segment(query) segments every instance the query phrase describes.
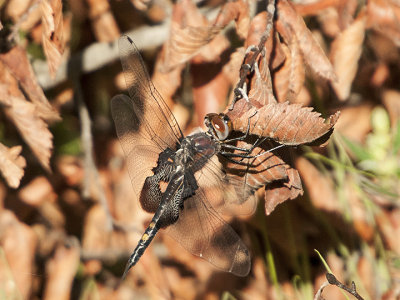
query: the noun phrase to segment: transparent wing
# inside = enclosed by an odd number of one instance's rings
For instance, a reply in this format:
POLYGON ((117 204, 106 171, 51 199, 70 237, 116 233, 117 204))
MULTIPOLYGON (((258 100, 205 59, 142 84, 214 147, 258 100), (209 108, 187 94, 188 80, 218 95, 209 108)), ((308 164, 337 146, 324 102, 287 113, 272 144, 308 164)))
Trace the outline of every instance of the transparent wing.
POLYGON ((207 194, 207 198, 212 206, 220 213, 227 216, 244 215, 250 215, 255 212, 257 204, 256 198, 254 195, 254 190, 244 181, 231 176, 226 175, 222 170, 222 168, 218 160, 217 156, 214 156, 200 171, 196 172, 195 176, 199 186, 206 190, 207 194))
POLYGON ((124 73, 127 86, 131 100, 131 110, 135 115, 134 117, 137 124, 134 129, 140 128, 141 135, 154 144, 158 146, 161 151, 168 147, 172 149, 176 148, 176 144, 183 136, 181 130, 175 118, 166 104, 152 83, 146 69, 139 51, 133 41, 127 36, 123 34, 119 40, 120 57, 124 73))
POLYGON ((134 201, 138 203, 139 197, 145 178, 152 175, 152 168, 156 166, 158 157, 160 150, 157 144, 153 142, 144 129, 139 126, 138 116, 135 111, 132 100, 127 95, 116 95, 111 101, 111 110, 115 125, 117 134, 126 157, 126 163, 134 191, 134 201))
POLYGON ((177 222, 166 229, 168 233, 184 247, 193 254, 203 258, 219 269, 232 273, 238 276, 245 276, 249 273, 251 264, 249 251, 243 242, 233 229, 223 220, 209 203, 206 196, 206 192, 203 188, 199 188, 194 196, 185 200, 183 209, 177 222))
POLYGON ((146 177, 152 175, 152 168, 156 166, 157 159, 160 152, 168 147, 174 150, 182 135, 180 128, 170 110, 151 82, 140 54, 132 40, 127 36, 122 36, 119 41, 120 57, 130 97, 123 95, 117 95, 111 101, 111 111, 115 124, 117 135, 126 156, 128 170, 135 192, 135 197, 137 201, 144 182, 146 177))

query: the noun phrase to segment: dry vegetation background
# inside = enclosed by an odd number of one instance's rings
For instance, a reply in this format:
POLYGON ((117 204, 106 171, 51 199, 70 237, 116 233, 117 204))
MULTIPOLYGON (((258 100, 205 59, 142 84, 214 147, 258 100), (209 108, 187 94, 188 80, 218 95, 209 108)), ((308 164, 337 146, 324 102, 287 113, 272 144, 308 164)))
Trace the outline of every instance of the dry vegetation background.
POLYGON ((242 0, 227 2, 216 0, 172 2, 168 0, 65 0, 0 0, 0 138, 0 299, 324 299, 400 299, 400 160, 399 156, 400 142, 400 3, 396 0, 313 0, 295 1, 279 0, 268 3, 242 0), (298 128, 289 144, 295 146, 280 177, 263 178, 266 187, 259 191, 259 208, 254 216, 242 217, 232 223, 252 252, 252 268, 249 276, 241 278, 218 271, 205 261, 191 255, 167 235, 160 233, 124 282, 119 282, 125 263, 151 217, 139 210, 131 198, 133 191, 110 115, 109 102, 112 96, 126 89, 118 55, 117 41, 121 33, 128 33, 140 48, 154 82, 186 133, 202 124, 205 113, 223 111, 234 97, 233 90, 237 83, 247 83, 249 102, 240 99, 231 115, 238 130, 246 123, 251 109, 258 108, 262 118, 279 116, 272 131, 265 125, 258 134, 272 137, 276 130, 281 143, 288 135, 289 129, 298 128), (313 141, 331 129, 334 124, 336 129, 326 147, 297 146, 313 141), (326 282, 327 269, 356 296, 326 282), (259 45, 263 37, 268 37, 261 55, 256 51, 245 53, 249 45, 259 45), (313 124, 319 133, 312 137, 298 123, 313 124), (244 59, 255 67, 251 73, 239 72, 244 59), (322 124, 321 117, 298 105, 313 107, 329 121, 322 124))

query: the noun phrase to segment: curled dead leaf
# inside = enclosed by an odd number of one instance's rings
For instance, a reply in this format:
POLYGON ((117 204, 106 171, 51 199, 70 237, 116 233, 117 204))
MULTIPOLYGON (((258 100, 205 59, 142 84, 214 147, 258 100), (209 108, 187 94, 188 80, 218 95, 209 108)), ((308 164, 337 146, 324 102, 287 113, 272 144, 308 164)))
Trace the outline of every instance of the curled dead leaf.
POLYGON ((400 25, 399 21, 400 17, 400 7, 397 1, 392 1, 372 0, 368 1, 367 8, 367 27, 372 28, 377 31, 393 41, 398 48, 400 45, 400 25))
POLYGON ((7 148, 7 147, 0 143, 0 171, 6 180, 8 185, 13 188, 18 188, 20 181, 24 174, 24 169, 26 165, 26 161, 24 157, 20 155, 22 148, 21 146, 16 146, 11 148, 7 148))
POLYGON ((174 22, 171 26, 171 33, 170 38, 167 43, 167 53, 166 51, 167 58, 165 61, 166 65, 164 67, 166 71, 186 62, 194 56, 199 53, 202 47, 208 44, 211 40, 215 38, 217 34, 221 31, 222 27, 212 27, 208 26, 202 27, 198 27, 188 26, 183 28, 179 25, 174 22))
POLYGON ((334 188, 334 184, 330 177, 324 175, 309 161, 303 157, 299 157, 296 161, 296 167, 300 174, 304 184, 307 188, 308 193, 311 201, 316 208, 328 212, 337 213, 339 214, 341 210, 334 188))
POLYGON ((40 2, 42 13, 42 23, 43 27, 42 36, 43 49, 47 58, 50 73, 54 78, 58 68, 62 61, 62 55, 64 50, 63 29, 62 0, 43 0, 40 2))
POLYGON ((35 253, 37 242, 37 237, 33 230, 27 225, 19 221, 17 217, 9 210, 5 210, 0 213, 0 263, 0 289, 7 299, 29 299, 32 286, 33 272, 34 272, 33 265, 35 257, 35 253), (10 297, 9 292, 19 297, 10 297))
POLYGON ((105 0, 86 0, 89 7, 89 14, 91 21, 93 30, 97 40, 100 42, 111 42, 115 40, 120 36, 120 32, 116 21, 110 7, 109 1, 105 0))
POLYGON ((337 76, 338 80, 332 83, 332 86, 340 100, 345 100, 349 97, 352 84, 358 68, 358 62, 362 52, 362 47, 365 34, 365 17, 362 15, 356 20, 344 31, 336 38, 332 44, 331 52, 330 56, 333 63, 334 69, 337 76))
POLYGON ((10 96, 13 104, 3 109, 6 115, 15 125, 26 142, 30 147, 39 161, 46 170, 50 170, 50 159, 52 147, 52 134, 48 129, 47 125, 38 115, 35 107, 32 103, 28 102, 22 98, 10 96))
POLYGON ((206 45, 215 38, 222 28, 221 26, 210 26, 208 20, 200 13, 195 4, 188 0, 184 0, 177 3, 174 7, 170 33, 170 37, 165 44, 165 53, 162 70, 166 72, 186 62, 199 53, 202 47, 206 45))
POLYGON ((63 246, 59 246, 56 250, 53 257, 46 263, 46 274, 48 278, 45 286, 43 299, 48 300, 57 298, 58 299, 71 299, 71 286, 79 265, 80 257, 80 250, 76 241, 73 245, 63 246))
POLYGON ((53 188, 48 179, 43 176, 39 176, 34 179, 26 185, 23 188, 19 190, 18 195, 21 200, 28 204, 32 206, 39 206, 47 201, 52 202, 57 198, 57 194, 55 193, 53 188))
POLYGON ((306 63, 318 74, 324 78, 331 81, 336 80, 336 76, 333 68, 329 60, 326 56, 320 45, 317 43, 312 34, 305 24, 303 19, 296 11, 290 2, 286 0, 278 1, 277 8, 277 30, 288 43, 292 40, 292 35, 295 34, 299 44, 299 47, 304 57, 306 63))
POLYGON ((234 85, 238 80, 240 67, 243 61, 245 55, 245 51, 244 47, 239 47, 231 54, 230 59, 228 63, 224 65, 223 70, 224 74, 228 77, 231 84, 234 85))
POLYGON ((383 94, 383 102, 389 114, 391 123, 393 127, 395 127, 400 119, 400 92, 396 90, 385 90, 383 94))
POLYGON ((260 56, 260 68, 256 63, 254 73, 250 84, 251 88, 248 94, 250 103, 256 107, 261 107, 266 105, 270 103, 275 103, 277 102, 274 95, 273 90, 271 76, 267 61, 266 56, 260 56))
POLYGON ((294 35, 292 42, 287 46, 283 42, 281 45, 282 49, 286 56, 286 59, 284 63, 274 74, 274 90, 276 91, 277 97, 279 102, 283 102, 288 101, 292 103, 296 100, 304 84, 305 76, 305 72, 304 67, 303 58, 300 52, 296 37, 294 35))
MULTIPOLYGON (((4 68, 10 71, 12 75, 18 82, 17 86, 20 85, 25 93, 29 96, 29 98, 36 107, 36 112, 39 117, 47 121, 56 121, 61 119, 57 111, 51 106, 38 83, 28 58, 26 52, 23 48, 16 46, 6 53, 0 54, 0 60, 2 63, 0 70, 4 68)), ((7 83, 13 86, 16 84, 14 79, 14 83, 7 83)), ((10 81, 13 79, 8 79, 6 80, 10 81)), ((3 72, 2 76, 5 76, 3 72)))
POLYGON ((286 164, 287 180, 283 181, 283 180, 280 181, 278 180, 266 185, 264 198, 265 200, 265 212, 267 216, 272 213, 276 206, 282 203, 287 200, 292 200, 303 194, 303 190, 301 181, 300 176, 297 170, 293 168, 286 164))
POLYGON ((215 21, 214 20, 214 25, 224 27, 229 24, 233 20, 235 20, 236 30, 240 38, 244 39, 247 35, 249 28, 250 22, 249 5, 247 1, 240 0, 238 1, 228 2, 223 5, 215 21))

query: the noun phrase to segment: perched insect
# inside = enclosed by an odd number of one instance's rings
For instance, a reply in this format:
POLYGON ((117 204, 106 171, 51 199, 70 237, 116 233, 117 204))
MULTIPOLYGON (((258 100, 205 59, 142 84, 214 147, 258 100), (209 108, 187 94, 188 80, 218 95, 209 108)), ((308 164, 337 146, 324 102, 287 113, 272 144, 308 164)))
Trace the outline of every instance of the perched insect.
POLYGON ((243 158, 249 158, 251 150, 236 147, 230 143, 243 138, 228 139, 231 129, 230 119, 225 114, 207 114, 205 121, 208 131, 195 133, 184 137, 175 118, 150 80, 139 52, 132 40, 127 36, 121 36, 119 43, 121 60, 130 97, 123 95, 117 95, 112 99, 111 108, 117 133, 125 153, 129 172, 136 196, 144 210, 154 214, 150 224, 145 231, 128 262, 123 277, 136 264, 158 231, 163 228, 190 252, 205 259, 221 270, 245 277, 249 272, 251 263, 248 249, 236 233, 221 217, 218 212, 229 213, 232 208, 239 207, 242 213, 247 214, 254 211, 256 203, 251 189, 242 182, 227 176, 218 164, 218 155, 239 164, 243 158), (237 149, 239 154, 233 153, 237 149))

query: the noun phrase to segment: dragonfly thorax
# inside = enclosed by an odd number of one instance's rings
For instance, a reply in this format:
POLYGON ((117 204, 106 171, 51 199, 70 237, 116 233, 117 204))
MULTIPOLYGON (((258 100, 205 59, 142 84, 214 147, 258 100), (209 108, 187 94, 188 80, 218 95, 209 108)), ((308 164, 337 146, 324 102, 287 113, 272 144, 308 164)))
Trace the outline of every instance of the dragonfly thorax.
POLYGON ((180 148, 176 151, 174 160, 177 168, 181 170, 195 172, 203 167, 208 160, 211 157, 218 152, 219 148, 219 144, 210 136, 203 132, 199 132, 188 136, 183 139, 180 144, 180 148))

